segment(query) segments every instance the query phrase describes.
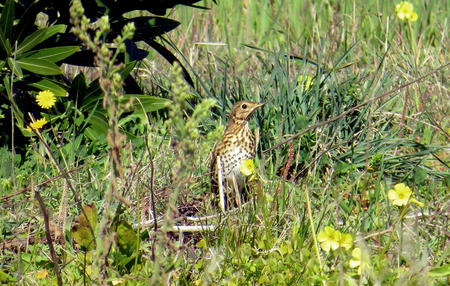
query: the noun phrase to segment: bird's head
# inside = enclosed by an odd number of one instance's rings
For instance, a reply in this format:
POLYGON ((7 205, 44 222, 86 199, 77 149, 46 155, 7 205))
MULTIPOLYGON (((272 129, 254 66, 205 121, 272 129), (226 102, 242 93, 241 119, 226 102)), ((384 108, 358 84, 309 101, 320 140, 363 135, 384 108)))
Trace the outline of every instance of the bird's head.
POLYGON ((261 103, 249 101, 240 101, 236 103, 235 103, 230 114, 230 119, 235 120, 242 121, 242 120, 246 121, 250 120, 250 119, 252 115, 255 110, 261 107, 266 103, 263 102, 261 103))

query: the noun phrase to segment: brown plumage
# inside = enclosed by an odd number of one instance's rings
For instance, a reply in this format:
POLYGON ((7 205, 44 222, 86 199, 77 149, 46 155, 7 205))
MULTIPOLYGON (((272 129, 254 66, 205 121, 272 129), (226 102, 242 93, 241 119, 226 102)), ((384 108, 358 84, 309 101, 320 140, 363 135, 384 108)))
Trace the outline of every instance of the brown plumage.
POLYGON ((240 172, 240 167, 244 159, 252 159, 255 155, 257 144, 255 136, 249 128, 248 123, 254 111, 266 103, 260 103, 248 101, 238 101, 233 107, 229 116, 227 127, 222 137, 215 147, 210 168, 211 173, 211 188, 214 193, 218 194, 219 188, 219 176, 217 160, 220 157, 223 181, 223 185, 225 193, 230 193, 234 186, 233 175, 235 179, 240 192, 245 186, 245 178, 240 172))

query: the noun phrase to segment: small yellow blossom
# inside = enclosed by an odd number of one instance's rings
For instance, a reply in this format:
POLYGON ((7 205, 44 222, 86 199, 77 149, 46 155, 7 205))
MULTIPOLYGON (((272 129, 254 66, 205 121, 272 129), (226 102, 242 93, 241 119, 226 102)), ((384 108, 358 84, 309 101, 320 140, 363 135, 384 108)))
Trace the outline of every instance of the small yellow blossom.
POLYGON ((319 232, 317 239, 321 244, 321 248, 326 252, 328 252, 332 249, 333 250, 337 250, 335 249, 339 248, 339 243, 341 239, 341 234, 338 230, 334 230, 332 227, 326 226, 323 231, 319 232))
POLYGON ((362 255, 362 252, 360 248, 358 247, 352 251, 352 257, 349 262, 350 267, 353 268, 358 268, 358 274, 361 274, 362 255))
POLYGON ((254 161, 251 159, 244 159, 240 167, 240 172, 244 175, 248 177, 249 176, 255 173, 255 168, 254 161))
POLYGON ((46 118, 41 118, 37 120, 33 120, 29 125, 27 129, 27 130, 31 131, 32 129, 35 130, 42 128, 48 121, 47 122, 46 118))
POLYGON ((406 1, 403 1, 396 5, 396 9, 397 17, 401 20, 407 20, 412 22, 417 21, 418 17, 418 14, 414 11, 414 7, 413 6, 410 2, 406 1))
POLYGON ((408 203, 412 193, 411 189, 403 183, 399 183, 394 186, 394 189, 390 189, 388 192, 388 197, 392 204, 399 206, 404 206, 408 203))
POLYGON ((418 15, 415 11, 408 16, 410 17, 407 17, 408 20, 412 22, 414 22, 418 20, 418 15))
POLYGON ((48 90, 46 90, 38 93, 38 94, 36 97, 36 101, 40 107, 45 108, 43 109, 48 109, 54 106, 56 101, 56 99, 54 93, 48 90))
POLYGON ((38 279, 43 279, 47 277, 49 273, 48 270, 44 269, 36 273, 35 277, 38 279))
POLYGON ((392 204, 399 206, 404 206, 411 202, 412 203, 416 204, 421 207, 425 205, 414 198, 412 196, 412 192, 410 188, 403 183, 399 183, 394 186, 394 189, 390 189, 388 192, 388 197, 392 204))
POLYGON ((298 75, 297 81, 299 85, 300 86, 306 91, 310 89, 313 84, 313 77, 309 76, 305 76, 301 75, 299 77, 298 75))
POLYGON ((345 249, 348 250, 353 246, 353 236, 350 234, 348 234, 342 233, 339 241, 339 245, 340 247, 345 249))

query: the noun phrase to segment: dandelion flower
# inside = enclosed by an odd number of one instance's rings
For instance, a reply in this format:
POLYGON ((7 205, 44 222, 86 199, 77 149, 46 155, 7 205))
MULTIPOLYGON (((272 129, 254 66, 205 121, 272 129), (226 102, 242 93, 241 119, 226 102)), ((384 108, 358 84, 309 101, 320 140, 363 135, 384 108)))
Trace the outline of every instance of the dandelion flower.
POLYGON ((413 22, 417 20, 418 18, 418 14, 414 11, 414 7, 413 6, 410 2, 406 1, 403 1, 396 5, 396 9, 397 17, 401 20, 407 20, 413 22))
POLYGON ((48 121, 47 122, 46 118, 41 118, 37 120, 33 120, 32 123, 30 123, 27 129, 30 131, 33 130, 41 129, 48 121))
POLYGON ((318 236, 317 237, 318 241, 321 243, 321 247, 325 252, 329 252, 331 250, 329 249, 335 250, 339 247, 339 243, 341 239, 341 234, 338 230, 334 230, 332 227, 326 226, 323 231, 319 232, 318 236))
POLYGON ((48 109, 54 106, 56 101, 56 99, 54 93, 48 90, 46 90, 38 93, 38 94, 36 97, 36 101, 40 107, 45 108, 43 109, 48 109))

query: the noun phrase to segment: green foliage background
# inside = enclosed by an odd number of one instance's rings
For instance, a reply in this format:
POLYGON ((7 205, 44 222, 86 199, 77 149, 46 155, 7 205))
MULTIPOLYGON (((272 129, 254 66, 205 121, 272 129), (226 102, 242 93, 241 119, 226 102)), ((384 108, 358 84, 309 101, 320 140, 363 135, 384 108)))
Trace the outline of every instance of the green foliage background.
MULTIPOLYGON (((116 61, 123 86, 117 99, 117 113, 104 106, 104 76, 93 68, 82 68, 63 63, 66 58, 81 62, 84 47, 77 37, 70 45, 63 44, 63 35, 71 35, 69 17, 57 20, 63 8, 55 5, 52 22, 33 17, 26 34, 16 35, 21 21, 4 13, 14 4, 22 5, 28 1, 2 1, 0 62, 2 69, 0 120, 2 132, 0 155, 1 237, 0 282, 22 285, 48 285, 56 282, 56 275, 46 242, 43 215, 31 191, 40 191, 50 215, 51 229, 64 283, 71 285, 101 284, 93 240, 99 245, 100 225, 112 217, 108 231, 115 237, 108 255, 107 282, 123 285, 447 285, 450 273, 448 243, 450 173, 449 169, 450 103, 448 99, 449 57, 448 17, 450 10, 448 1, 411 1, 419 17, 415 23, 397 19, 395 7, 400 1, 256 1, 252 0, 192 1, 157 1, 137 11, 130 8, 143 4, 139 1, 96 1, 89 18, 93 23, 109 10, 111 29, 100 39, 111 44, 130 20, 135 18, 134 51, 143 50, 134 61, 130 56, 130 49, 116 61), (250 123, 261 134, 257 161, 259 182, 255 187, 253 199, 244 207, 226 214, 200 221, 191 218, 219 214, 209 190, 208 168, 210 152, 223 131, 231 104, 241 99, 267 102, 250 123), (363 250, 364 271, 360 274, 350 266, 351 250, 322 251, 315 237, 327 225, 354 236, 354 246, 363 250), (400 208, 389 203, 386 192, 399 182, 407 184, 424 207, 411 206, 400 208), (118 134, 124 135, 119 149, 121 177, 112 172, 111 115, 117 116, 118 134), (39 135, 22 133, 28 112, 46 117, 50 122, 39 135), (58 97, 57 106, 48 111, 41 110, 33 101, 35 92, 50 88, 58 97), (278 146, 279 142, 305 129, 335 117, 353 108, 346 116, 309 130, 288 143, 278 146), (369 100, 427 74, 424 78, 377 99, 369 100), (175 226, 196 225, 202 231, 179 232, 175 226), (111 202, 108 197, 113 178, 118 182, 111 202), (184 69, 171 67, 175 57, 184 69), (313 81, 308 89, 303 82, 307 77, 313 81), (36 70, 29 64, 38 62, 41 66, 36 70), (211 9, 193 9, 192 4, 211 9), (142 17, 149 17, 155 21, 141 21, 142 17)), ((95 53, 89 57, 90 65, 96 65, 95 53)), ((50 5, 53 1, 36 1, 50 5)))

